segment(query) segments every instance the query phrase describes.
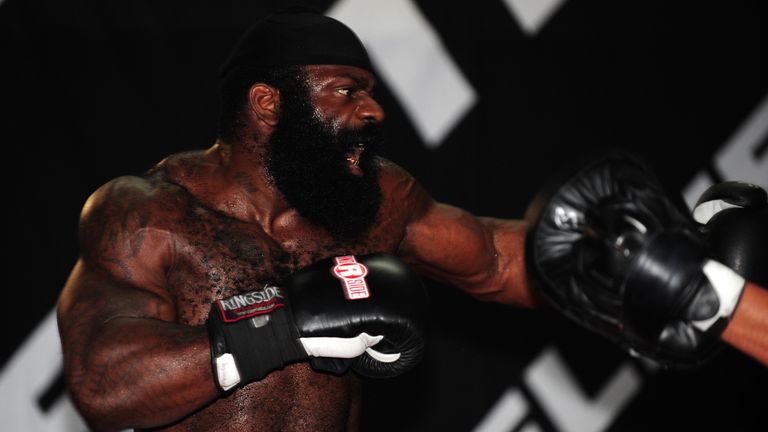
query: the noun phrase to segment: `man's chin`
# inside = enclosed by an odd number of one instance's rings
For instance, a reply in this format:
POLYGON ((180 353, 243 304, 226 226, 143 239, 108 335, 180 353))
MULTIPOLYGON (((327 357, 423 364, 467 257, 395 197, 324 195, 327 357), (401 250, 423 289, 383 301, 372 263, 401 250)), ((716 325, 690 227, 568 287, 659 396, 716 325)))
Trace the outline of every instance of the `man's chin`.
MULTIPOLYGON (((352 240, 364 238, 375 223, 381 200, 381 192, 375 167, 358 165, 349 167, 349 172, 338 177, 331 183, 308 185, 299 196, 295 193, 291 194, 293 198, 299 201, 294 205, 302 216, 319 226, 325 228, 336 240, 352 240), (318 186, 326 190, 317 192, 318 186), (313 187, 315 192, 307 193, 313 187)), ((289 202, 293 203, 289 197, 289 202)))

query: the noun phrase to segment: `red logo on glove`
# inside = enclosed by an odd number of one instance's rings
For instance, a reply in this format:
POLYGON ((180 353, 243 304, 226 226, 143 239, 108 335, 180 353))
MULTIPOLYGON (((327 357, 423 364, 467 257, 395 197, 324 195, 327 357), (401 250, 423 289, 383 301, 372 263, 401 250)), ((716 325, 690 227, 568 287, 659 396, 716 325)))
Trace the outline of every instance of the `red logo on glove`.
POLYGON ((355 300, 369 298, 370 294, 365 278, 369 270, 362 264, 357 262, 354 256, 342 256, 340 257, 335 257, 336 266, 333 267, 332 274, 342 281, 342 285, 344 289, 345 298, 349 300, 355 300))

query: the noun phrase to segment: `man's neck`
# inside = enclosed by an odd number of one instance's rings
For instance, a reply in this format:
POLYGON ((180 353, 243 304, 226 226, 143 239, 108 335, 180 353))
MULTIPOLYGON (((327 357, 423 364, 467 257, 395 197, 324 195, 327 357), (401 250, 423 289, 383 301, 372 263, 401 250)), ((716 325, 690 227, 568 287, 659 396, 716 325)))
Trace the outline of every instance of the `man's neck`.
POLYGON ((208 202, 212 207, 236 219, 248 222, 257 222, 262 225, 265 231, 269 231, 277 218, 292 210, 283 196, 270 181, 265 165, 264 146, 253 143, 227 143, 219 140, 205 153, 205 160, 211 167, 208 202))

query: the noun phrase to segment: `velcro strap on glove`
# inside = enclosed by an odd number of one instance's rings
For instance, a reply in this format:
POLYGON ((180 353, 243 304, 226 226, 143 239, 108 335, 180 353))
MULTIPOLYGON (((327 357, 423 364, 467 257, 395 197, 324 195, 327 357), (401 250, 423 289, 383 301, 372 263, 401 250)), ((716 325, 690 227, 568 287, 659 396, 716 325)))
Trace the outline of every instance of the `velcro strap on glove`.
POLYGON ((692 319, 691 321, 694 326, 703 332, 714 331, 718 333, 722 331, 730 320, 731 316, 734 312, 739 302, 745 286, 745 279, 728 267, 714 260, 708 260, 703 267, 703 271, 717 297, 717 310, 713 315, 701 320, 692 319))
POLYGON ((223 391, 228 391, 238 385, 261 379, 270 372, 291 363, 308 357, 299 340, 299 335, 291 317, 288 303, 280 288, 270 286, 263 289, 238 295, 212 303, 207 322, 211 344, 213 369, 216 382, 223 391))

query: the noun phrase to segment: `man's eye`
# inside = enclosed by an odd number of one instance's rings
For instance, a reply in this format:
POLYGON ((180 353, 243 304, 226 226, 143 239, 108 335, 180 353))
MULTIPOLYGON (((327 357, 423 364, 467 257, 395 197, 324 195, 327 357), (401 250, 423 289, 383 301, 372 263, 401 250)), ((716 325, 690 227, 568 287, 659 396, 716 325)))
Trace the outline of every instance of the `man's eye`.
POLYGON ((350 96, 351 92, 351 89, 347 88, 344 88, 336 90, 341 94, 345 96, 350 96))

